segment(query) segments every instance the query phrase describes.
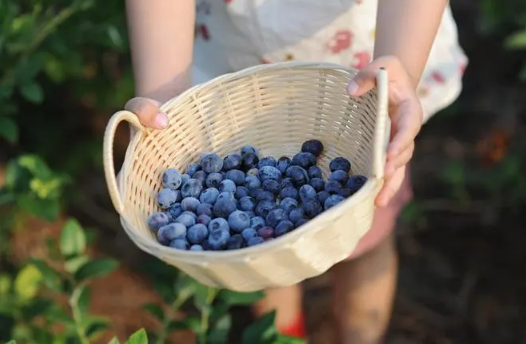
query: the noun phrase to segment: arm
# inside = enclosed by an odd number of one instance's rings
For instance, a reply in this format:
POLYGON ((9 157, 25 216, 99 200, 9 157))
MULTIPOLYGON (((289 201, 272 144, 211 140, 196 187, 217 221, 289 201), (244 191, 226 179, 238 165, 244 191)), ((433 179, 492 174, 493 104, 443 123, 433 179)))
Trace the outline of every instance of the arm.
POLYGON ((417 86, 428 58, 429 53, 443 15, 448 0, 379 0, 378 4, 376 38, 374 58, 385 56, 394 56, 398 58, 412 79, 413 87, 417 86))
POLYGON ((193 0, 156 0, 152 1, 140 0, 126 0, 128 26, 137 96, 151 98, 163 102, 184 91, 190 86, 194 33, 195 5, 193 0))

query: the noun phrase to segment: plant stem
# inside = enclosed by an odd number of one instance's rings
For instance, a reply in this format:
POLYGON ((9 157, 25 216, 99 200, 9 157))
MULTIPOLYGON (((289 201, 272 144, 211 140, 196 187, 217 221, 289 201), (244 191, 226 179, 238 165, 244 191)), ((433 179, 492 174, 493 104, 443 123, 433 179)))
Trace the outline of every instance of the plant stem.
MULTIPOLYGON (((190 290, 182 290, 174 301, 170 307, 173 311, 177 311, 188 299, 192 294, 190 290)), ((166 316, 163 321, 161 330, 156 341, 156 344, 164 344, 169 331, 169 326, 171 321, 170 317, 166 316)))
POLYGON ((72 311, 73 318, 75 323, 75 327, 81 344, 89 344, 89 339, 87 338, 85 329, 82 323, 82 315, 80 310, 78 306, 78 302, 81 294, 84 288, 82 285, 75 288, 69 300, 69 304, 72 311))
POLYGON ((210 312, 211 306, 217 294, 217 290, 213 288, 207 288, 207 292, 206 305, 201 311, 201 323, 199 337, 199 344, 206 344, 209 326, 209 322, 210 312))

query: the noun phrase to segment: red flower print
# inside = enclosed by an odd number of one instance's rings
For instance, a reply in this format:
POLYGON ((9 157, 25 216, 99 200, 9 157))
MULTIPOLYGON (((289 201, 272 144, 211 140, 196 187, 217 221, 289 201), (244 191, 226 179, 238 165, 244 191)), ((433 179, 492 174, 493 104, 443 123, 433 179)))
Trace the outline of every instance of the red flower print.
POLYGON ((266 64, 270 63, 270 61, 264 58, 261 58, 260 61, 261 64, 266 64))
POLYGON ((202 24, 198 26, 199 33, 200 33, 204 40, 209 41, 210 39, 209 32, 207 26, 203 24, 202 24))
POLYGON ((362 4, 363 0, 356 0, 357 5, 358 4, 362 4))
POLYGON ((434 72, 431 74, 431 78, 435 81, 440 84, 444 84, 445 82, 445 78, 441 73, 437 72, 434 72))
POLYGON ((351 46, 352 36, 353 36, 350 30, 341 30, 335 33, 335 34, 329 43, 328 46, 329 51, 333 54, 338 54, 344 50, 349 48, 351 46))
POLYGON ((459 66, 460 73, 463 74, 464 74, 465 71, 467 66, 466 63, 461 63, 459 66))
POLYGON ((359 52, 354 54, 351 67, 358 69, 362 69, 364 67, 371 61, 371 57, 369 53, 364 51, 365 52, 359 52))
POLYGON ((227 4, 230 4, 233 0, 225 0, 223 1, 227 4))

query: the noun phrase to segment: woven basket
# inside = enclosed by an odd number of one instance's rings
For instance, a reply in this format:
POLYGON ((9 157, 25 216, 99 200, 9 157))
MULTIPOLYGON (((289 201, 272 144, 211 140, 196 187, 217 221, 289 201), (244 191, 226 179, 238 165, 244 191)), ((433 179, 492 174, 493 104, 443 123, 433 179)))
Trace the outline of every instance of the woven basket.
POLYGON ((206 285, 240 291, 253 291, 271 287, 291 285, 321 274, 350 255, 360 239, 371 227, 375 207, 373 202, 383 183, 383 173, 388 132, 387 101, 387 71, 379 70, 376 88, 359 98, 349 96, 346 91, 347 83, 357 71, 330 64, 288 62, 258 66, 220 77, 192 88, 162 106, 170 121, 169 127, 163 130, 144 128, 132 112, 119 111, 109 120, 104 139, 104 163, 106 179, 112 201, 127 234, 139 248, 180 269, 206 285), (354 195, 290 233, 264 244, 244 249, 218 252, 209 251, 199 252, 178 250, 160 245, 147 226, 147 216, 159 209, 155 201, 157 192, 161 187, 161 176, 166 168, 173 167, 183 170, 189 163, 197 161, 204 152, 214 152, 223 155, 239 150, 244 144, 251 144, 258 148, 262 156, 291 156, 298 152, 303 141, 314 138, 321 140, 326 148, 318 163, 327 178, 329 161, 338 156, 346 157, 352 162, 352 173, 369 177, 367 183, 354 195), (137 130, 127 150, 125 159, 117 182, 113 162, 113 141, 117 125, 126 120, 137 130))

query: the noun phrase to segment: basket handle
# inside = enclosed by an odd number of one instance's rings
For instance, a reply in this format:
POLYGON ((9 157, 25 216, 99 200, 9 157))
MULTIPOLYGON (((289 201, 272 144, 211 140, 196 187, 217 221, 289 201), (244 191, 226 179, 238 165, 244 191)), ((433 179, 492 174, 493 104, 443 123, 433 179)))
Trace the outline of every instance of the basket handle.
POLYGON ((390 135, 390 128, 388 112, 388 74, 385 68, 380 68, 377 74, 376 82, 377 84, 377 116, 374 136, 373 157, 373 176, 378 179, 382 179, 384 177, 384 173, 386 160, 386 151, 390 135))
POLYGON ((137 116, 133 113, 128 111, 123 110, 115 113, 110 119, 106 127, 104 136, 103 147, 103 163, 106 182, 111 200, 116 210, 120 214, 122 214, 124 207, 120 194, 116 176, 113 158, 113 151, 114 139, 117 127, 123 121, 127 122, 139 132, 141 133, 144 129, 137 116))

